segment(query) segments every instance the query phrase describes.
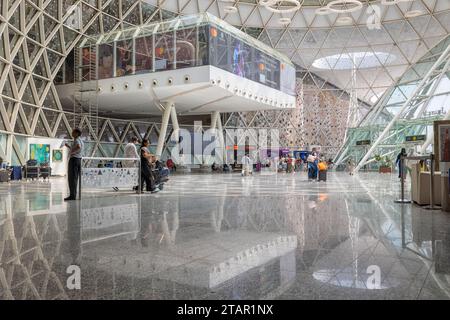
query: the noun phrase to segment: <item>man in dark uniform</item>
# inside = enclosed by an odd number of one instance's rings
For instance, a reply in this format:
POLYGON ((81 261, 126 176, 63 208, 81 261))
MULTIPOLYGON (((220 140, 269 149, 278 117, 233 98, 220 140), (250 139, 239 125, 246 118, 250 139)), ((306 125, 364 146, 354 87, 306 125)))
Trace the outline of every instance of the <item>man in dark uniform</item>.
POLYGON ((70 195, 64 199, 65 201, 72 200, 76 200, 77 189, 77 185, 80 178, 81 166, 81 162, 84 149, 84 144, 81 138, 81 131, 78 127, 72 130, 72 136, 74 140, 72 145, 66 144, 64 145, 70 149, 69 153, 68 176, 68 180, 70 195))

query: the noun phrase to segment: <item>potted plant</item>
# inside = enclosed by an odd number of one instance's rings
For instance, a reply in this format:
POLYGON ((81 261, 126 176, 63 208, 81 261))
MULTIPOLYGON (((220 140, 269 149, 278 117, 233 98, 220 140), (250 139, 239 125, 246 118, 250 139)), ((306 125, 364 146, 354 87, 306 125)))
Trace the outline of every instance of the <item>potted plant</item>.
POLYGON ((377 155, 376 154, 375 159, 379 164, 379 173, 391 173, 392 171, 392 163, 391 159, 388 156, 384 157, 384 158, 379 155, 377 155))

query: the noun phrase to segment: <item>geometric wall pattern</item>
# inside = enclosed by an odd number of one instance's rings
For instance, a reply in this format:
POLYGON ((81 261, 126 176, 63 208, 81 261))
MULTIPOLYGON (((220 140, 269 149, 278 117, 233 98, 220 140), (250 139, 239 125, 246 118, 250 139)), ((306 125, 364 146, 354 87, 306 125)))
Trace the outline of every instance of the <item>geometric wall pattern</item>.
MULTIPOLYGON (((356 72, 357 84, 355 88, 359 100, 371 105, 373 96, 378 97, 411 65, 450 32, 450 0, 418 0, 387 6, 381 6, 381 29, 371 30, 367 28, 368 10, 372 5, 380 5, 380 1, 363 1, 363 8, 349 15, 353 22, 349 25, 338 24, 339 14, 320 16, 315 14, 316 9, 327 4, 329 0, 305 0, 300 10, 283 16, 292 19, 289 25, 279 25, 280 14, 270 12, 255 0, 237 0, 233 3, 214 0, 2 0, 0 6, 0 156, 13 163, 23 163, 26 152, 23 141, 25 136, 53 137, 67 135, 73 124, 87 127, 93 144, 92 153, 98 152, 103 155, 120 153, 120 147, 106 146, 106 135, 118 145, 125 139, 125 127, 131 128, 131 121, 124 124, 120 121, 102 119, 99 125, 93 128, 85 117, 74 118, 73 114, 62 109, 54 83, 61 80, 64 62, 78 41, 85 36, 104 33, 190 13, 209 12, 237 27, 287 55, 303 70, 300 85, 299 109, 282 115, 270 112, 237 116, 244 127, 256 125, 256 120, 264 118, 283 132, 284 144, 289 146, 310 144, 331 145, 341 142, 343 120, 345 116, 346 93, 351 89, 350 72, 331 66, 326 70, 316 68, 312 65, 316 59, 338 54, 344 56, 354 52, 368 52, 383 51, 396 57, 393 62, 381 61, 379 67, 368 69, 358 66, 356 72), (314 123, 314 128, 305 128, 309 118, 319 114, 321 123, 314 123), (405 18, 405 14, 412 10, 419 10, 423 14, 413 18, 405 18), (225 4, 237 7, 237 12, 233 14, 226 13, 224 9, 225 4), (337 130, 326 131, 335 126, 337 130)), ((151 123, 137 123, 133 125, 138 131, 158 133, 158 125, 151 123)))
MULTIPOLYGON (((229 114, 224 127, 264 128, 268 129, 275 128, 279 130, 280 138, 280 146, 303 149, 316 145, 320 145, 322 154, 331 157, 335 155, 344 140, 349 109, 350 98, 348 93, 333 86, 314 75, 298 72, 296 93, 298 98, 295 110, 271 111, 247 112, 229 114)), ((368 110, 369 106, 362 102, 358 102, 363 110, 368 110)))
MULTIPOLYGON (((128 0, 85 0, 2 0, 0 7, 0 132, 13 132, 17 134, 5 136, 1 134, 0 156, 6 157, 7 162, 23 163, 24 151, 21 142, 21 135, 50 137, 65 136, 71 131, 73 115, 63 110, 56 91, 54 81, 61 76, 60 71, 66 57, 83 36, 108 32, 152 21, 170 18, 173 14, 155 8, 140 1, 128 0)), ((93 139, 97 138, 102 139, 98 132, 90 132, 93 139)), ((79 122, 85 118, 79 118, 76 125, 89 126, 79 122)))

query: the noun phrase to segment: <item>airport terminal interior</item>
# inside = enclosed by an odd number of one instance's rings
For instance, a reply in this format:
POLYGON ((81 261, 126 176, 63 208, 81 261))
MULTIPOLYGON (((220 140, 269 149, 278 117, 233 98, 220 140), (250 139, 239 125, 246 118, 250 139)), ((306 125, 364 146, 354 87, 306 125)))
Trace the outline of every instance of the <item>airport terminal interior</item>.
POLYGON ((102 300, 106 299, 147 300, 449 300, 450 292, 450 0, 0 0, 0 300, 102 300))

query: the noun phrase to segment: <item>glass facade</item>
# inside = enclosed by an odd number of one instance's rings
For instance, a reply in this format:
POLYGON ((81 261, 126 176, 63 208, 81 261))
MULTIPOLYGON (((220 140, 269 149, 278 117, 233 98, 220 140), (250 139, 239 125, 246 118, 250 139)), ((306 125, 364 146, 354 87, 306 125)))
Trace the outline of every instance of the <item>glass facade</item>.
POLYGON ((295 96, 295 69, 288 59, 266 48, 256 40, 248 41, 247 37, 239 34, 240 31, 231 26, 209 20, 210 16, 206 14, 188 17, 148 26, 141 30, 136 28, 103 36, 98 41, 89 43, 85 42, 79 50, 81 54, 82 81, 96 80, 96 75, 99 80, 115 77, 208 65, 212 65, 242 77, 295 96))
MULTIPOLYGON (((389 123, 393 122, 392 127, 376 147, 371 156, 374 160, 377 155, 388 156, 393 162, 401 148, 408 150, 418 150, 425 142, 410 142, 405 138, 409 136, 425 135, 429 137, 433 135, 433 122, 437 120, 448 119, 450 114, 450 73, 444 68, 448 68, 448 59, 444 59, 434 72, 435 76, 422 88, 416 94, 410 101, 409 99, 425 77, 427 73, 450 45, 450 37, 446 37, 440 43, 413 65, 400 77, 395 86, 391 87, 362 121, 358 127, 350 128, 344 145, 340 153, 336 156, 336 160, 351 159, 358 164, 368 151, 368 147, 357 145, 358 141, 366 140, 374 143, 389 123), (394 119, 399 113, 401 118, 394 119)), ((365 166, 369 169, 378 169, 379 163, 373 160, 365 166)), ((430 145, 428 151, 432 151, 430 145)))

